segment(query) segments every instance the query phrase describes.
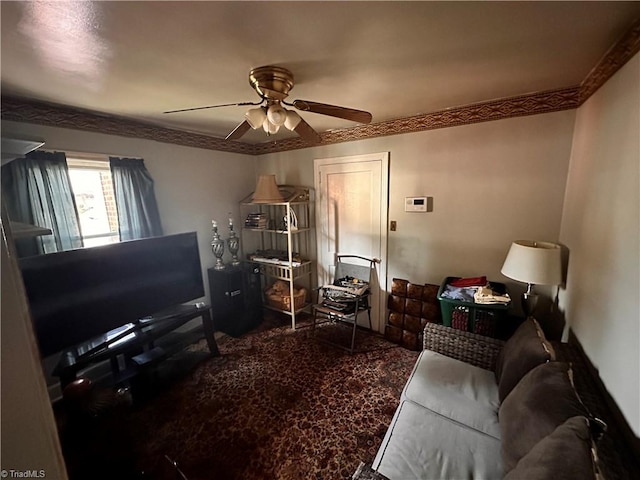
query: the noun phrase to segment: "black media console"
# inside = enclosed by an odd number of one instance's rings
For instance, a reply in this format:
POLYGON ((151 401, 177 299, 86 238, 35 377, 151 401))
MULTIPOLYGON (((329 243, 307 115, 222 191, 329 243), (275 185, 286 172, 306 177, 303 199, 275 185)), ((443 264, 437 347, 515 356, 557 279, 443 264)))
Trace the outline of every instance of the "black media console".
POLYGON ((63 351, 59 361, 52 374, 59 377, 63 388, 75 379, 78 372, 93 364, 110 360, 114 383, 122 383, 135 376, 144 368, 161 361, 177 351, 171 348, 155 346, 155 341, 168 334, 193 319, 201 316, 205 336, 211 356, 219 356, 219 351, 214 336, 214 328, 210 313, 209 306, 203 303, 176 306, 153 315, 122 326, 63 351), (124 360, 124 369, 120 366, 119 356, 124 360))

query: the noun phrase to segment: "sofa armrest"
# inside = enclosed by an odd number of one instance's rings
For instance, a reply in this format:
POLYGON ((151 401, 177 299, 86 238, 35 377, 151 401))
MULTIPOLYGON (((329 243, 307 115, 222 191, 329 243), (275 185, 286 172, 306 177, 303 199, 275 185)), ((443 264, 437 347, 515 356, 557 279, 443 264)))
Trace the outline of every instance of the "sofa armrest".
POLYGON ((476 334, 455 329, 439 324, 429 323, 424 327, 423 344, 424 348, 465 362, 478 367, 493 371, 495 371, 496 359, 504 344, 504 342, 500 340, 476 334))

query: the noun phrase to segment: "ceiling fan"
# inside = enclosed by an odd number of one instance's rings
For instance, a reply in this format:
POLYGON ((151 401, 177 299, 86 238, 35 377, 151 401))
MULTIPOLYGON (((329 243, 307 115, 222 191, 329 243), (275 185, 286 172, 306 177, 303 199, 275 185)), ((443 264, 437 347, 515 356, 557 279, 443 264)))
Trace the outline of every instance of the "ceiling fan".
POLYGON ((263 128, 268 135, 275 134, 281 126, 295 132, 309 143, 319 143, 321 139, 320 135, 303 119, 295 111, 286 109, 282 105, 293 107, 298 110, 326 115, 365 124, 371 123, 372 117, 371 113, 365 111, 304 100, 295 100, 290 103, 285 100, 294 85, 294 78, 292 73, 283 67, 273 66, 262 66, 251 70, 249 77, 249 83, 261 98, 260 102, 245 102, 204 106, 162 112, 166 114, 232 106, 257 106, 245 112, 245 119, 230 133, 224 138, 228 140, 236 140, 240 138, 251 129, 263 128))

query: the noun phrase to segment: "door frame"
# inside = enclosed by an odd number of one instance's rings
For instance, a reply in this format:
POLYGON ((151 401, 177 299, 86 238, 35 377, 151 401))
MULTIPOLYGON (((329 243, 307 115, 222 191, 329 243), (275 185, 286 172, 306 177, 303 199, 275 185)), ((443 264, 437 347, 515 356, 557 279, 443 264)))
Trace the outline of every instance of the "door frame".
MULTIPOLYGON (((386 296, 388 285, 387 273, 388 261, 387 257, 388 247, 389 188, 389 163, 390 151, 373 153, 314 159, 314 187, 316 194, 315 203, 316 227, 316 244, 319 249, 321 245, 321 220, 320 195, 321 191, 320 178, 320 168, 326 165, 372 162, 379 162, 381 166, 381 172, 380 189, 381 193, 380 204, 380 251, 378 257, 381 261, 376 266, 378 274, 378 284, 380 289, 378 301, 378 310, 380 317, 376 330, 382 333, 385 327, 386 303, 386 296)), ((318 285, 322 285, 324 280, 321 276, 321 269, 317 268, 318 285)), ((352 252, 336 252, 340 253, 354 253, 352 252)), ((321 255, 317 255, 319 261, 321 255)))

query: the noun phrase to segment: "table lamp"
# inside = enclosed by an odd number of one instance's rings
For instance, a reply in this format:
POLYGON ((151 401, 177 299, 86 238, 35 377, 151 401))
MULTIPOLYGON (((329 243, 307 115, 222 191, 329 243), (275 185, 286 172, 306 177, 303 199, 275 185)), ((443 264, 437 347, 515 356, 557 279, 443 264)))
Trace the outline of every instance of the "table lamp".
POLYGON ((527 283, 527 291, 523 293, 521 302, 523 310, 527 318, 532 316, 538 301, 538 295, 532 292, 533 285, 558 285, 562 282, 561 259, 561 249, 559 245, 547 242, 522 240, 517 240, 512 243, 500 273, 519 282, 527 283))
POLYGON ((283 202, 284 199, 276 183, 276 176, 272 174, 267 175, 260 175, 258 178, 256 188, 252 198, 252 203, 276 203, 283 202))

